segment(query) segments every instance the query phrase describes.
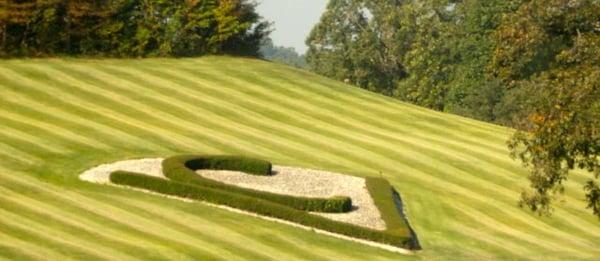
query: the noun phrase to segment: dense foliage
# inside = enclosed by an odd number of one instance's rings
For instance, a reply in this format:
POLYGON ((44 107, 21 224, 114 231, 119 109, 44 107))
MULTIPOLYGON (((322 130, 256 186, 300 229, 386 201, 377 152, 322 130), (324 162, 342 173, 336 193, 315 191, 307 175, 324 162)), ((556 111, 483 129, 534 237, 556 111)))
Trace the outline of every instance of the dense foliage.
POLYGON ((600 173, 600 1, 532 0, 521 5, 517 11, 506 17, 494 36, 499 43, 495 51, 490 67, 496 77, 510 88, 511 95, 517 100, 528 101, 520 105, 524 108, 519 112, 517 125, 522 131, 517 133, 509 143, 514 155, 533 168, 530 177, 533 192, 523 192, 521 203, 541 213, 549 213, 553 192, 563 191, 562 183, 567 177, 568 171, 574 169, 584 169, 593 175, 585 187, 588 206, 600 218, 600 188, 596 182, 600 173))
POLYGON ((119 0, 105 0, 99 1, 83 0, 0 0, 0 56, 9 56, 94 55, 124 57, 169 56, 194 56, 218 53, 257 56, 261 41, 268 34, 269 26, 255 11, 255 3, 245 0, 179 0, 175 1, 119 0))
POLYGON ((307 40, 309 47, 307 61, 312 71, 422 106, 518 128, 523 131, 516 134, 509 144, 513 154, 532 168, 531 183, 535 191, 523 193, 521 204, 544 213, 548 212, 552 191, 561 191, 561 184, 570 169, 581 168, 593 174, 593 178, 585 187, 588 203, 596 215, 600 216, 600 189, 595 181, 599 176, 600 134, 599 84, 600 30, 600 1, 592 0, 419 0, 382 1, 378 0, 331 0, 320 21, 307 40))
POLYGON ((489 1, 469 0, 462 1, 440 0, 408 1, 350 0, 331 0, 319 23, 313 30, 307 40, 308 45, 307 60, 311 69, 318 73, 354 84, 360 87, 388 95, 423 106, 455 113, 492 122, 497 116, 495 108, 503 94, 501 84, 486 73, 486 66, 490 61, 495 45, 491 35, 498 26, 504 13, 510 12, 516 8, 514 1, 494 0, 489 1))
POLYGON ((284 205, 299 210, 318 212, 338 213, 351 211, 352 203, 350 197, 340 196, 327 198, 301 197, 277 194, 234 186, 214 180, 205 178, 195 173, 196 170, 205 169, 227 170, 240 171, 256 175, 271 175, 271 163, 266 161, 244 157, 226 156, 211 156, 183 155, 171 157, 163 161, 163 173, 171 180, 213 189, 225 190, 229 192, 260 199, 284 205))
POLYGON ((293 47, 289 47, 277 46, 273 44, 272 39, 266 38, 263 42, 260 48, 260 53, 263 58, 267 60, 300 68, 307 68, 306 60, 304 55, 300 55, 293 47))

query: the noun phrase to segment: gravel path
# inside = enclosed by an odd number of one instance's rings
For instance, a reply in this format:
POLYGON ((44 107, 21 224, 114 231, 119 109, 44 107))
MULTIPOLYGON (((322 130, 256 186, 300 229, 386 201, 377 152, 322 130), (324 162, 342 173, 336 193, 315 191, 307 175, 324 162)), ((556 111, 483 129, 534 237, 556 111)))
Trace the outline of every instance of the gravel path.
MULTIPOLYGON (((241 187, 287 195, 310 197, 349 196, 352 200, 354 210, 347 213, 318 213, 312 212, 312 214, 323 216, 333 220, 349 223, 378 230, 385 230, 385 222, 380 218, 380 214, 366 188, 364 179, 342 174, 324 171, 282 166, 273 166, 274 176, 260 176, 247 174, 242 172, 228 171, 202 170, 196 172, 206 178, 241 187)), ((145 174, 157 177, 166 178, 162 172, 162 158, 152 158, 150 159, 128 160, 98 166, 88 170, 80 175, 80 179, 89 182, 104 184, 109 184, 109 173, 120 170, 145 174)))

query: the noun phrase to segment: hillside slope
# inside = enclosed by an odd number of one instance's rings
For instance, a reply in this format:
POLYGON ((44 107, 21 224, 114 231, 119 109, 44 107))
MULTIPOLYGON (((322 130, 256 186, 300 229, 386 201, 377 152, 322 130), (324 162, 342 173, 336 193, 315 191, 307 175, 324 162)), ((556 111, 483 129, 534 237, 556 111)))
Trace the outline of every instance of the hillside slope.
POLYGON ((512 130, 455 116, 431 111, 402 103, 305 72, 257 60, 217 57, 198 59, 98 60, 18 60, 0 61, 0 256, 16 259, 62 259, 66 257, 81 259, 195 259, 199 258, 312 260, 444 259, 594 259, 600 256, 600 226, 597 219, 585 210, 581 185, 585 178, 576 174, 566 185, 567 191, 552 218, 541 218, 516 206, 519 190, 527 186, 526 171, 508 157, 505 142, 512 130), (167 156, 180 153, 209 153, 244 154, 269 160, 277 164, 316 168, 362 176, 382 174, 401 192, 409 217, 424 250, 412 258, 303 230, 194 203, 186 203, 128 190, 85 183, 77 179, 78 173, 98 164, 133 158, 167 156))

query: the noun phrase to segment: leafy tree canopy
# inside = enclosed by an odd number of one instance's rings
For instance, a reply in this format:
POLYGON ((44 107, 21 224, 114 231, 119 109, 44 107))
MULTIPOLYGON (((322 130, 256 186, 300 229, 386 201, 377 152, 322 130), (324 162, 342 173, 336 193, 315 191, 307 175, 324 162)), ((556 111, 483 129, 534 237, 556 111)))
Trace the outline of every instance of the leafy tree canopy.
POLYGON ((269 23, 265 22, 255 11, 255 3, 244 0, 179 0, 175 1, 159 0, 104 0, 100 1, 84 0, 0 0, 0 55, 7 56, 89 55, 95 55, 125 57, 130 56, 193 56, 217 53, 235 54, 257 56, 260 43, 269 31, 269 23))
POLYGON ((532 191, 523 193, 521 204, 541 213, 549 213, 553 194, 563 190, 562 184, 571 169, 584 169, 593 175, 584 188, 589 208, 600 218, 600 189, 597 182, 600 173, 600 2, 591 0, 532 0, 522 4, 516 12, 506 17, 494 35, 498 43, 489 69, 509 88, 520 90, 517 95, 525 96, 528 102, 523 104, 525 109, 521 110, 518 125, 521 130, 511 139, 510 146, 513 156, 517 157, 532 169, 530 177, 532 191))

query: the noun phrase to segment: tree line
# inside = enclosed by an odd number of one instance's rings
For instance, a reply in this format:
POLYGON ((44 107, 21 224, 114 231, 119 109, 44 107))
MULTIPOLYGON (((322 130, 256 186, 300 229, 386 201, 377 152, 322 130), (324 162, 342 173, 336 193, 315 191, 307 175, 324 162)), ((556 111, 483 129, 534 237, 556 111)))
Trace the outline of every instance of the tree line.
POLYGON ((550 213, 553 196, 563 190, 562 185, 571 169, 584 169, 593 175, 584 188, 589 208, 600 218, 600 190, 597 180, 600 175, 600 1, 596 0, 330 0, 326 10, 306 41, 309 48, 306 59, 312 71, 340 80, 348 81, 357 86, 430 108, 517 128, 519 130, 508 143, 513 157, 522 160, 530 169, 531 190, 525 190, 519 203, 541 213, 550 213))
POLYGON ((0 55, 5 57, 74 55, 93 56, 134 57, 163 56, 196 56, 208 54, 227 54, 251 56, 258 56, 261 41, 269 32, 270 24, 262 19, 255 11, 255 3, 247 0, 0 0, 0 55))
POLYGON ((270 61, 300 68, 307 68, 306 60, 304 55, 300 55, 293 47, 276 46, 273 42, 271 38, 267 37, 262 43, 260 49, 260 53, 263 58, 270 61))

